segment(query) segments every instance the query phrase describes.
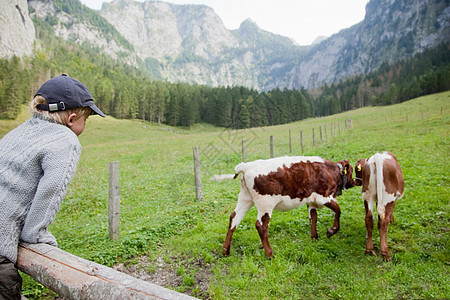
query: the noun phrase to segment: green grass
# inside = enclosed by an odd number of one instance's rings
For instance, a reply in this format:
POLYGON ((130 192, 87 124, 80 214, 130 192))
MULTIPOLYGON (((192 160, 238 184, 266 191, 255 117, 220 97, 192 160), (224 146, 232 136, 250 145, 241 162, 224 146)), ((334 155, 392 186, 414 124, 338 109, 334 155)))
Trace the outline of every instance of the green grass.
MULTIPOLYGON (((439 299, 450 298, 449 281, 450 250, 449 240, 450 218, 449 195, 449 108, 450 92, 418 98, 401 104, 385 107, 368 107, 333 116, 306 120, 286 125, 237 131, 230 131, 205 125, 197 125, 190 129, 162 127, 140 121, 93 117, 88 120, 86 131, 80 137, 83 151, 80 163, 65 200, 50 230, 57 238, 60 248, 75 255, 110 266, 120 262, 154 275, 163 270, 179 280, 166 283, 170 288, 202 298, 221 299, 336 299, 439 299), (353 188, 338 198, 341 209, 341 230, 329 240, 325 234, 334 217, 330 209, 319 210, 318 228, 319 240, 312 243, 306 206, 287 212, 274 212, 269 229, 269 238, 276 258, 270 260, 266 258, 255 227, 256 208, 250 210, 233 236, 230 257, 222 257, 222 246, 226 233, 230 214, 235 208, 240 185, 237 180, 214 182, 209 179, 211 175, 233 173, 235 165, 241 161, 241 141, 245 136, 247 143, 247 161, 270 157, 269 137, 274 136, 275 156, 301 155, 299 135, 303 131, 304 155, 317 155, 333 160, 348 159, 353 166, 358 158, 367 158, 376 152, 388 150, 394 153, 402 166, 406 184, 404 197, 398 201, 394 213, 395 223, 389 227, 388 241, 393 262, 385 263, 380 256, 364 256, 365 239, 364 210, 360 187, 353 188), (121 198, 120 241, 109 240, 107 219, 108 165, 109 161, 119 161, 121 198), (192 152, 193 146, 199 146, 201 151, 204 201, 195 200, 192 152), (345 119, 353 119, 353 128, 345 130, 345 119), (292 134, 293 152, 289 152, 289 129, 292 134), (315 128, 316 147, 312 145, 312 128, 315 128), (319 141, 319 125, 323 131, 323 141, 319 141), (138 258, 145 255, 147 259, 144 265, 138 258)), ((25 275, 24 293, 31 299, 52 298, 52 294, 25 275)), ((17 121, 0 121, 0 137, 16 125, 17 121)), ((374 231, 374 243, 379 247, 378 232, 374 231)))

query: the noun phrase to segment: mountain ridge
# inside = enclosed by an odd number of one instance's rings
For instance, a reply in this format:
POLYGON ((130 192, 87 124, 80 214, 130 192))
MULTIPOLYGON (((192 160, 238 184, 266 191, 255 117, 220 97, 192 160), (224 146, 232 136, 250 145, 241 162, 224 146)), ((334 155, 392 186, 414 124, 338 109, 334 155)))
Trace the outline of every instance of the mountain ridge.
POLYGON ((243 21, 238 29, 228 30, 213 9, 205 5, 178 5, 160 1, 115 0, 110 3, 104 3, 100 11, 89 10, 77 0, 28 0, 31 17, 52 27, 55 35, 79 44, 87 43, 110 57, 140 68, 155 78, 171 82, 183 82, 216 86, 230 86, 241 85, 259 90, 270 90, 275 88, 300 89, 311 89, 338 81, 350 76, 366 73, 376 69, 384 62, 390 63, 410 57, 425 50, 450 41, 450 9, 448 0, 419 0, 412 2, 401 0, 372 0, 367 3, 364 20, 310 46, 299 46, 292 39, 263 30, 249 18, 243 21), (88 14, 95 22, 85 18, 88 14))
MULTIPOLYGON (((184 11, 182 19, 178 14, 174 20, 178 25, 178 31, 181 41, 177 54, 187 57, 194 55, 197 60, 193 66, 192 60, 176 64, 167 63, 155 57, 162 65, 160 69, 162 77, 172 82, 180 81, 212 85, 230 85, 243 84, 248 87, 260 90, 269 90, 275 88, 299 89, 304 88, 311 89, 323 84, 335 82, 349 76, 370 72, 385 62, 391 63, 411 56, 437 44, 450 41, 450 11, 447 1, 418 0, 413 2, 398 0, 370 0, 366 7, 366 14, 364 20, 331 36, 317 44, 310 46, 298 46, 290 38, 264 31, 249 19, 243 21, 237 30, 228 30, 211 8, 204 6, 189 5, 190 11, 184 11), (198 34, 206 35, 205 39, 194 40, 195 29, 198 34), (235 35, 235 39, 230 38, 229 32, 235 35), (223 40, 218 40, 215 36, 222 36, 223 40), (204 49, 215 49, 210 52, 204 49)), ((120 25, 116 23, 119 15, 118 9, 113 13, 113 7, 125 2, 121 0, 116 0, 104 7, 100 13, 126 37, 129 31, 120 29, 120 25), (106 7, 111 10, 106 15, 106 7)), ((147 2, 147 9, 165 2, 155 1, 147 2)), ((185 5, 171 5, 171 10, 181 10, 185 5)), ((122 22, 127 19, 121 10, 122 22)), ((133 0, 126 0, 125 3, 133 3, 133 0)), ((158 48, 162 53, 166 48, 158 48)))

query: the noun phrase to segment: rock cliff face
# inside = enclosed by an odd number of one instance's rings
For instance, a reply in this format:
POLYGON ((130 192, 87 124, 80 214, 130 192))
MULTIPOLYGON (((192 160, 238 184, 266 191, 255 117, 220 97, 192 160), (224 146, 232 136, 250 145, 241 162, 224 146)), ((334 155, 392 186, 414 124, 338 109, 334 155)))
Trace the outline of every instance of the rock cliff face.
POLYGON ((156 69, 152 70, 155 77, 174 82, 179 81, 216 86, 244 85, 251 88, 262 89, 275 87, 277 83, 273 80, 268 80, 267 74, 281 68, 285 68, 286 64, 291 65, 292 61, 282 62, 286 50, 298 54, 303 51, 289 39, 261 30, 250 20, 244 21, 238 30, 232 31, 226 29, 222 21, 211 8, 203 5, 176 5, 156 1, 136 2, 132 0, 116 0, 109 4, 104 4, 100 13, 106 19, 128 40, 132 43, 138 56, 142 59, 152 62, 156 69))
POLYGON ((29 16, 27 2, 26 0, 2 0, 0 4, 0 57, 9 58, 13 56, 21 57, 25 55, 31 55, 33 50, 33 44, 35 36, 35 28, 32 21, 29 16))
POLYGON ((324 83, 330 83, 348 76, 368 72, 377 68, 384 62, 391 62, 411 56, 416 53, 445 41, 450 42, 450 9, 444 0, 371 0, 366 7, 366 15, 363 21, 309 47, 296 46, 290 39, 261 30, 250 20, 244 21, 238 30, 232 31, 227 30, 220 19, 210 7, 195 5, 174 5, 158 1, 135 2, 131 0, 115 0, 111 4, 105 5, 100 12, 121 34, 133 44, 139 57, 149 60, 153 60, 158 70, 158 76, 173 82, 180 81, 213 85, 243 85, 261 90, 269 90, 277 87, 295 89, 316 87, 324 83))
POLYGON ((409 57, 426 49, 437 45, 442 42, 450 42, 450 8, 445 1, 418 0, 414 1, 400 0, 372 0, 367 4, 365 19, 360 23, 353 26, 334 35, 322 42, 315 48, 311 50, 308 56, 298 66, 298 71, 301 75, 294 87, 304 86, 310 88, 315 87, 325 82, 332 82, 356 74, 367 73, 377 68, 384 62, 391 63, 409 57))
MULTIPOLYGON (((99 49, 108 56, 114 59, 119 59, 119 56, 129 64, 136 65, 136 57, 133 50, 126 47, 120 44, 113 38, 109 35, 103 32, 95 25, 75 14, 69 14, 55 6, 52 1, 29 0, 28 3, 30 10, 30 16, 36 18, 53 20, 51 24, 54 30, 55 35, 64 39, 80 44, 87 43, 99 49)), ((89 10, 88 8, 84 8, 85 10, 89 10)))

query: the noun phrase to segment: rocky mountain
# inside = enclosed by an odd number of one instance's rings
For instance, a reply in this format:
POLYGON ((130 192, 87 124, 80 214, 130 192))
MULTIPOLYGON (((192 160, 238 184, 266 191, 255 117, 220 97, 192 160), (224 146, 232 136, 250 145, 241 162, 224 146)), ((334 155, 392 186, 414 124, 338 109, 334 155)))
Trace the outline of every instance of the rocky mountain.
POLYGON ((104 4, 100 13, 106 19, 128 40, 133 44, 137 54, 145 63, 157 78, 166 79, 172 82, 178 81, 216 86, 241 85, 258 89, 269 89, 282 84, 291 77, 276 71, 287 66, 293 67, 296 60, 305 50, 297 46, 288 38, 273 34, 263 30, 250 20, 244 21, 238 30, 229 30, 225 28, 221 19, 211 8, 203 5, 177 5, 156 1, 136 2, 132 0, 116 0, 109 4, 104 4), (291 59, 286 61, 286 51, 291 59), (279 76, 287 77, 280 81, 279 76))
POLYGON ((2 0, 0 7, 0 57, 8 57, 16 56, 21 57, 25 55, 31 55, 32 53, 35 34, 35 28, 32 21, 29 16, 27 2, 26 0, 2 0))
POLYGON ((136 65, 136 55, 132 45, 119 34, 115 28, 95 12, 84 6, 77 0, 62 1, 63 4, 67 3, 67 6, 62 6, 61 2, 54 1, 28 0, 28 5, 30 12, 30 16, 36 20, 40 20, 43 24, 51 26, 55 36, 77 43, 81 45, 87 43, 112 58, 117 60, 121 59, 130 64, 136 65))
MULTIPOLYGON (((392 62, 409 57, 444 42, 450 42, 450 13, 449 0, 371 0, 366 7, 366 14, 363 21, 330 37, 306 47, 295 44, 291 39, 262 30, 251 20, 245 20, 237 30, 228 30, 213 9, 204 5, 179 5, 158 1, 115 0, 111 3, 103 5, 100 11, 94 11, 84 6, 77 0, 28 0, 30 15, 35 20, 38 32, 40 26, 50 27, 56 36, 84 45, 88 44, 109 56, 140 68, 151 74, 153 78, 176 82, 184 82, 220 86, 241 85, 259 90, 313 88, 325 83, 331 83, 349 76, 369 72, 377 68, 384 62, 392 62)), ((4 19, 0 19, 0 56, 10 56, 13 50, 4 50, 8 35, 17 39, 29 36, 32 32, 29 27, 25 34, 18 34, 19 27, 30 23, 23 0, 14 6, 17 1, 6 0, 9 11, 7 17, 17 16, 7 25, 1 23, 4 19)), ((11 48, 20 56, 31 52, 22 47, 17 40, 11 48)))
POLYGON ((158 77, 174 82, 179 81, 212 85, 233 85, 240 84, 262 90, 269 90, 277 87, 290 89, 313 88, 324 83, 329 83, 356 74, 368 72, 377 68, 384 62, 391 62, 408 57, 440 43, 450 41, 450 12, 449 1, 439 0, 372 0, 367 4, 365 19, 361 22, 326 39, 312 47, 298 47, 290 39, 264 31, 250 20, 244 21, 238 30, 230 31, 226 29, 220 19, 210 7, 195 5, 175 5, 163 2, 151 1, 141 3, 130 0, 116 0, 110 4, 104 5, 100 13, 128 40, 134 45, 138 56, 157 65, 158 77))
POLYGON ((408 57, 444 42, 448 43, 450 39, 450 12, 449 1, 439 0, 417 0, 413 1, 403 0, 371 0, 366 6, 366 14, 363 21, 330 37, 312 49, 297 67, 300 75, 293 88, 304 86, 310 88, 315 87, 325 82, 333 82, 355 74, 363 74, 376 69, 384 62, 391 63, 408 57))

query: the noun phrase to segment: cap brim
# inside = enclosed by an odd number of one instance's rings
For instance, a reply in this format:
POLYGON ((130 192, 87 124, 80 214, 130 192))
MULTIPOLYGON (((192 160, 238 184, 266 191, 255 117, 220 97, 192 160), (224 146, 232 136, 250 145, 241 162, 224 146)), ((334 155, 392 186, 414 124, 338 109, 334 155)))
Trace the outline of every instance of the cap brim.
POLYGON ((93 114, 97 114, 101 116, 101 117, 105 117, 105 115, 95 104, 91 103, 89 106, 92 110, 95 113, 93 114))

